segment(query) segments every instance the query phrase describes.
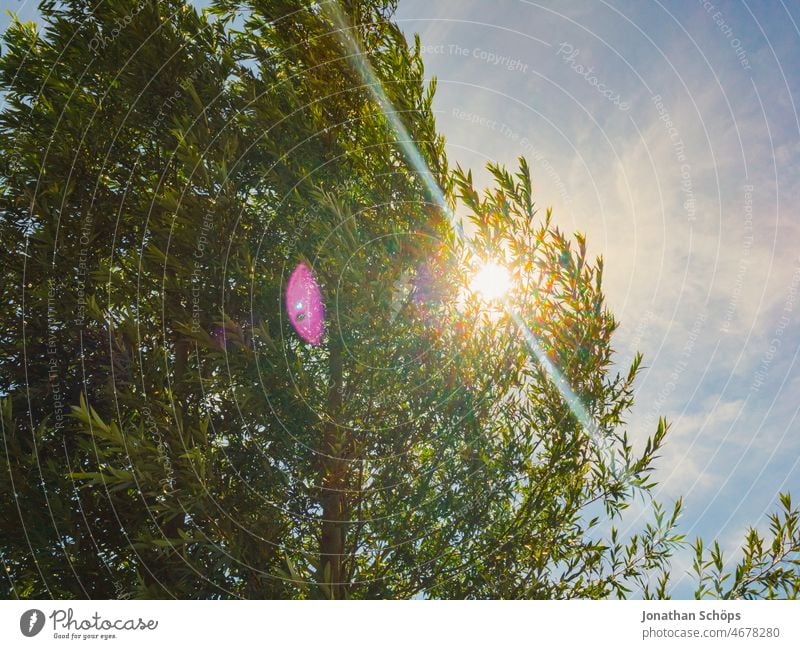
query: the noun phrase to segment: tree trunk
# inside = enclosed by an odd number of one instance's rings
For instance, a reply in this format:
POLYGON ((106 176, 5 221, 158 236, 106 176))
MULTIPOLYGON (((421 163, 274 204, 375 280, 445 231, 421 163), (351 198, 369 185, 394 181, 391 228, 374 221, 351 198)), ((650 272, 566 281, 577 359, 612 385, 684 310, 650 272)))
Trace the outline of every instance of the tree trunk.
POLYGON ((341 347, 339 341, 332 339, 330 357, 330 383, 328 395, 328 421, 324 424, 322 465, 323 472, 321 504, 323 509, 320 544, 320 569, 319 582, 325 586, 329 597, 333 599, 343 599, 346 594, 345 582, 343 569, 347 513, 346 489, 347 485, 347 463, 344 458, 345 450, 345 432, 336 425, 341 410, 342 398, 342 376, 343 372, 341 347))

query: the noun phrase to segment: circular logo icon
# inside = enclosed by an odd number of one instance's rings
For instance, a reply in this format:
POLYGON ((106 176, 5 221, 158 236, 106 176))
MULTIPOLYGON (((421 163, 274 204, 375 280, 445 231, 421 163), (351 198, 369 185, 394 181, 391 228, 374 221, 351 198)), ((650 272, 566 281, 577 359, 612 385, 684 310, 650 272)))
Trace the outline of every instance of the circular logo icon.
POLYGON ((32 637, 37 635, 42 629, 45 623, 45 615, 41 610, 35 609, 30 609, 22 614, 20 621, 20 629, 23 635, 27 637, 32 637))

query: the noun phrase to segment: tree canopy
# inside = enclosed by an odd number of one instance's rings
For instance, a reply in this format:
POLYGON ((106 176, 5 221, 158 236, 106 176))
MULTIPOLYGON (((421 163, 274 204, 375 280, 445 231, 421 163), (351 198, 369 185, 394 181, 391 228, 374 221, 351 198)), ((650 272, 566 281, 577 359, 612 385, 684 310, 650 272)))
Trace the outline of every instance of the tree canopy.
MULTIPOLYGON (((637 494, 647 497, 653 486, 651 474, 669 427, 663 419, 642 448, 633 448, 624 427, 642 357, 620 372, 611 342, 617 323, 603 301, 603 259, 590 259, 582 235, 562 232, 552 212, 536 208, 531 171, 523 158, 514 170, 490 164, 493 186, 476 189, 470 172, 449 167, 431 108, 436 82, 426 82, 418 38, 412 45, 392 19, 393 1, 355 0, 340 3, 216 1, 203 12, 180 0, 42 1, 40 26, 13 22, 3 39, 0 69, 5 95, 0 120, 2 240, 0 514, 5 597, 356 598, 592 598, 669 595, 670 556, 685 541, 676 528, 681 504, 653 505, 654 521, 632 537, 621 539, 614 525, 637 494), (284 306, 285 281, 300 262, 313 269, 325 299, 326 329, 321 345, 307 344, 294 332, 284 306), (511 287, 502 304, 485 299, 470 286, 471 272, 490 261, 510 270, 511 287)), ((798 510, 784 494, 768 540, 751 531, 743 560, 728 569, 718 546, 695 542, 698 597, 795 597, 800 592, 798 510)))

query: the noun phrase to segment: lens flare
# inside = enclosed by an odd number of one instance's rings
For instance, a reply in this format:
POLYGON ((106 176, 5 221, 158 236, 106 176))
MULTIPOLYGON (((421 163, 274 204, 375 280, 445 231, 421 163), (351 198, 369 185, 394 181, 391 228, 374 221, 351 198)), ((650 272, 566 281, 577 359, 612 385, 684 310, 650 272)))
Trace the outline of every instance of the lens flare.
POLYGON ((496 300, 502 297, 508 292, 511 287, 511 278, 507 269, 495 263, 486 263, 475 273, 470 282, 470 288, 473 292, 478 294, 484 299, 488 301, 496 300))
POLYGON ((324 328, 324 306, 321 291, 312 270, 304 263, 300 263, 292 273, 287 283, 286 296, 286 306, 290 321, 295 330, 303 340, 313 345, 319 345, 322 339, 324 328))

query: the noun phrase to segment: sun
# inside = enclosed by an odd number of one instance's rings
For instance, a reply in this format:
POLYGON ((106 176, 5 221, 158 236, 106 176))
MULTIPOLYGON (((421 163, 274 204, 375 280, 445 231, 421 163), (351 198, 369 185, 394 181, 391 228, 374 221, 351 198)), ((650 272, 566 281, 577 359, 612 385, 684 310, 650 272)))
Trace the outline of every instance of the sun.
POLYGON ((505 268, 495 263, 490 262, 482 265, 472 277, 470 283, 470 289, 487 301, 492 301, 501 298, 508 292, 511 287, 511 279, 509 271, 505 268))

